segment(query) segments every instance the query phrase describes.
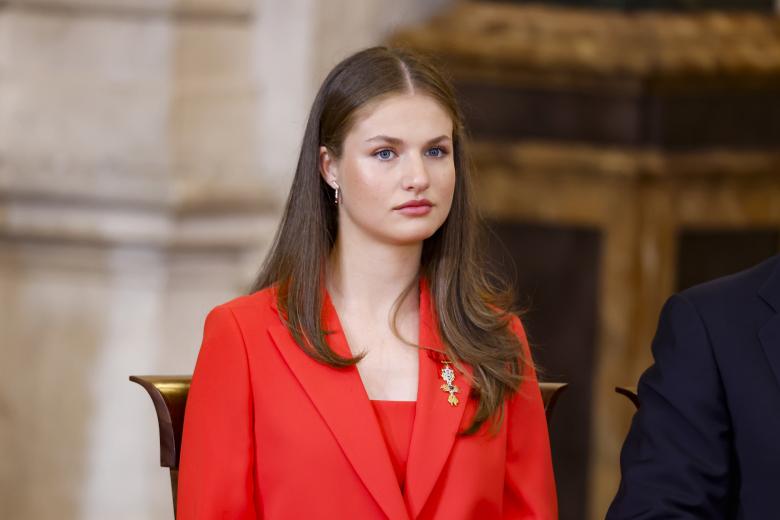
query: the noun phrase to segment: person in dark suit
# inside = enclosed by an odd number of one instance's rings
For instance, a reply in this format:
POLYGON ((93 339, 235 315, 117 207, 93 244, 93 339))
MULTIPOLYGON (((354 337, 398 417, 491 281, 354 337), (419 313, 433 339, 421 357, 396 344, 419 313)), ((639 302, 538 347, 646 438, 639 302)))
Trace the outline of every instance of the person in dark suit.
POLYGON ((607 515, 608 520, 633 519, 725 519, 766 520, 780 517, 780 256, 776 256, 753 268, 691 288, 671 297, 663 308, 652 348, 655 362, 639 379, 638 392, 641 405, 634 418, 621 455, 622 482, 607 515))

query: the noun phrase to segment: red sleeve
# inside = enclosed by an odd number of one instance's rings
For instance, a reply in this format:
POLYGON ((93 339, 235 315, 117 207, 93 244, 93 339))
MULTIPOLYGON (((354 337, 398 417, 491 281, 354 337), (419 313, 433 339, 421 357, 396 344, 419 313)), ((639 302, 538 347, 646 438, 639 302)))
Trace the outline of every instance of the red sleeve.
POLYGON ((253 519, 257 517, 255 503, 253 409, 249 371, 244 341, 232 311, 226 307, 217 307, 207 316, 202 344, 198 357, 186 405, 179 470, 177 520, 214 519, 253 519))
MULTIPOLYGON (((558 518, 556 493, 547 425, 541 394, 533 367, 528 365, 524 371, 525 378, 518 392, 508 401, 506 418, 508 431, 506 468, 503 517, 509 519, 554 520, 558 518)), ((512 328, 519 338, 527 359, 531 359, 530 352, 524 330, 518 318, 513 318, 512 328)))

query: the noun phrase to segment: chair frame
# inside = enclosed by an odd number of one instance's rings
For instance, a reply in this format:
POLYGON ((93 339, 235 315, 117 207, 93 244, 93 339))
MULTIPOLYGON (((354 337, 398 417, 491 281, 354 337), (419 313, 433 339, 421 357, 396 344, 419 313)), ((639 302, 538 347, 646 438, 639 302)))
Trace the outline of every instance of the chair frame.
POLYGON ((153 402, 158 420, 160 447, 160 466, 169 468, 174 512, 174 519, 176 515, 177 494, 178 482, 178 472, 184 415, 187 396, 192 376, 176 375, 148 375, 146 376, 130 376, 129 380, 140 385, 147 391, 153 402))

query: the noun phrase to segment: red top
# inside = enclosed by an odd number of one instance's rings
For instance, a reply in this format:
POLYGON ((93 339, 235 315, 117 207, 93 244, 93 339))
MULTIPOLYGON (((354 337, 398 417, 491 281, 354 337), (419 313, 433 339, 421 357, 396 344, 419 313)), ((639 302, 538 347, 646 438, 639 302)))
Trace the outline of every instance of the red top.
POLYGON ((405 476, 416 406, 416 401, 403 401, 371 400, 372 404, 386 444, 395 471, 399 486, 403 490, 405 476))

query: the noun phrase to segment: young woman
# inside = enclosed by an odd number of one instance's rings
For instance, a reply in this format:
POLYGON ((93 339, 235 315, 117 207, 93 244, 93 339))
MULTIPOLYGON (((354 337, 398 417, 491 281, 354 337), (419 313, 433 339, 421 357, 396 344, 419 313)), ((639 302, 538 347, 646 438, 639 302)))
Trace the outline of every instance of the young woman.
POLYGON ((311 110, 294 179, 280 227, 252 294, 217 307, 209 314, 187 404, 179 475, 178 520, 224 518, 472 519, 513 518, 555 519, 557 508, 545 415, 523 328, 482 272, 461 117, 450 85, 430 63, 413 53, 379 47, 362 51, 339 63, 322 84, 311 110))

